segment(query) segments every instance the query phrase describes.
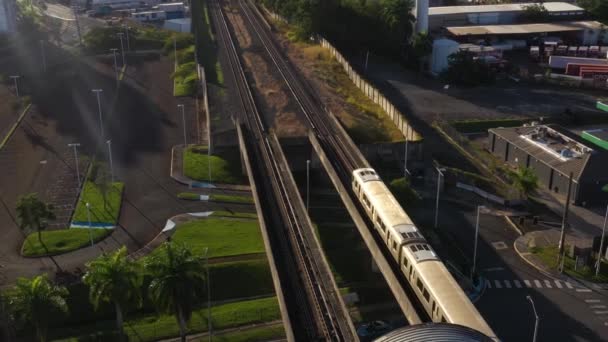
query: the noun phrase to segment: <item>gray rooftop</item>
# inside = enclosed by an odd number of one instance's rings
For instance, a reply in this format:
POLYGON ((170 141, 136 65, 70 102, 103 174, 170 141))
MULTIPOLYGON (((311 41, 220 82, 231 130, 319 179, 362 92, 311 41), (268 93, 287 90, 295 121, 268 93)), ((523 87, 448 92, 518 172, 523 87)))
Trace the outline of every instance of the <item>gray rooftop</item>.
MULTIPOLYGON (((523 11, 525 7, 536 3, 532 2, 530 3, 498 4, 496 5, 479 5, 457 6, 429 7, 429 16, 439 15, 483 13, 508 12, 519 12, 523 11)), ((584 13, 584 9, 569 3, 563 2, 545 2, 544 6, 550 13, 571 12, 574 14, 584 13)))
POLYGON ((412 342, 426 342, 431 341, 454 342, 492 342, 493 340, 481 333, 473 329, 459 325, 444 323, 427 323, 404 327, 391 332, 374 340, 374 342, 399 342, 403 341, 412 342))

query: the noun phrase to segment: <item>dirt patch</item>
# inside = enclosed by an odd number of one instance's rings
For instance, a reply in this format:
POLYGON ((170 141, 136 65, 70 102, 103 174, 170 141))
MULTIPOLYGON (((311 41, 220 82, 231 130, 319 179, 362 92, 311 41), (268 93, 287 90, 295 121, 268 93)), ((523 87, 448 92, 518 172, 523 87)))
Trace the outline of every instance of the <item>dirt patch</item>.
POLYGON ((284 82, 275 73, 274 66, 261 55, 266 53, 259 47, 252 45, 252 39, 239 12, 235 9, 231 9, 230 6, 225 6, 230 23, 231 23, 240 47, 243 52, 242 57, 244 65, 254 82, 253 92, 256 97, 258 106, 263 114, 265 121, 276 133, 280 137, 306 136, 306 128, 297 114, 297 109, 291 101, 291 95, 288 90, 284 86, 284 82))

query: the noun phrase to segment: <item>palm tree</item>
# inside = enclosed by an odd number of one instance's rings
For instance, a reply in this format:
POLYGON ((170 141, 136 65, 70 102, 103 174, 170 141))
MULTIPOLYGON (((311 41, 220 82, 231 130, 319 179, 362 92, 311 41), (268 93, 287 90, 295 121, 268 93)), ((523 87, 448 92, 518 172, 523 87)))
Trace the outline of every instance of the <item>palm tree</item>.
POLYGON ((159 310, 175 314, 179 326, 181 341, 186 341, 186 335, 187 323, 190 319, 195 303, 202 298, 205 281, 204 265, 201 258, 193 255, 191 251, 184 246, 166 242, 161 247, 159 252, 147 260, 145 266, 153 278, 149 286, 149 295, 159 310))
POLYGON ((531 168, 525 167, 520 167, 517 171, 512 174, 513 185, 519 192, 522 196, 526 198, 530 195, 535 192, 538 187, 538 177, 531 168))
POLYGON ((141 269, 138 263, 127 258, 127 251, 124 246, 111 255, 104 255, 86 264, 87 269, 82 281, 90 287, 90 300, 96 310, 102 302, 111 303, 114 305, 116 314, 116 325, 121 337, 124 337, 123 322, 123 308, 129 303, 134 303, 139 307, 142 301, 141 294, 141 288, 143 280, 141 269))
POLYGON ((40 342, 46 342, 49 319, 58 313, 67 313, 68 309, 65 299, 68 293, 67 288, 53 285, 44 274, 31 279, 22 278, 18 280, 13 292, 10 297, 9 307, 16 319, 33 324, 35 329, 36 335, 40 342))
POLYGON ((54 208, 51 204, 47 204, 39 199, 36 193, 30 193, 30 194, 23 196, 18 200, 16 208, 19 224, 21 229, 26 230, 28 229, 37 231, 40 244, 44 246, 41 236, 41 232, 47 227, 47 221, 55 219, 54 208))

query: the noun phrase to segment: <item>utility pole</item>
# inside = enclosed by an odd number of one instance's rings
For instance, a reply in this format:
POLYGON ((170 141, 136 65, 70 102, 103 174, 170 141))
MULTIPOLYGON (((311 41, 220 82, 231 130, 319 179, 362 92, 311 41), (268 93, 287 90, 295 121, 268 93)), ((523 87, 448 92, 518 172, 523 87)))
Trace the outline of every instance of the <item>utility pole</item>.
POLYGON ((600 244, 600 247, 596 264, 596 273, 595 271, 596 276, 598 276, 601 268, 601 263, 603 255, 603 250, 605 235, 607 222, 608 220, 608 206, 607 206, 602 232, 600 244))
POLYGON ((477 209, 476 223, 475 230, 474 246, 473 265, 471 271, 471 279, 472 281, 476 270, 476 261, 477 257, 478 239, 479 233, 480 217, 480 213, 482 209, 485 209, 485 206, 479 205, 478 204, 477 209))
POLYGON ((367 73, 368 66, 369 56, 369 50, 367 50, 365 61, 365 73, 367 73))
POLYGON ((440 169, 439 167, 435 167, 438 173, 437 183, 436 200, 435 216, 434 223, 434 228, 437 229, 438 225, 439 202, 440 191, 441 183, 441 179, 444 175, 443 176, 443 171, 445 171, 445 169, 440 169))
POLYGON ((535 342, 537 341, 537 337, 539 324, 540 319, 535 308, 535 305, 530 295, 526 296, 527 300, 531 303, 535 317, 535 321, 533 338, 533 342, 535 342))
POLYGON ((43 71, 46 72, 47 70, 46 58, 45 54, 44 45, 44 40, 40 40, 41 56, 43 68, 43 71))
POLYGON ((96 95, 98 106, 98 112, 100 124, 100 133, 102 141, 103 141, 104 137, 104 131, 103 124, 101 107, 100 98, 100 93, 103 92, 103 89, 92 89, 92 92, 96 93, 96 95))
POLYGON ((127 47, 127 51, 130 51, 130 42, 129 31, 129 27, 125 24, 123 24, 123 28, 125 29, 126 39, 127 47))
POLYGON ((125 59, 125 54, 123 41, 124 33, 120 32, 116 34, 119 37, 121 48, 122 64, 123 68, 126 64, 125 59))
POLYGON ((176 69, 178 65, 177 49, 176 46, 176 37, 174 34, 173 38, 174 46, 174 57, 175 63, 174 61, 175 67, 176 69))
POLYGON ((114 65, 115 74, 117 83, 119 82, 119 75, 117 63, 117 58, 116 54, 118 50, 117 48, 113 48, 109 50, 113 53, 114 65))
POLYGON ((107 140, 107 142, 106 142, 108 147, 109 157, 110 169, 111 175, 111 179, 112 185, 114 182, 114 175, 113 160, 112 155, 111 140, 107 140))
POLYGON ((409 132, 409 128, 410 130, 409 124, 406 130, 405 142, 404 161, 404 179, 407 180, 410 173, 409 174, 408 165, 408 152, 409 132))
POLYGON ((567 197, 563 214, 561 230, 559 245, 558 262, 559 266, 561 261, 564 248, 565 239, 566 231, 566 227, 568 224, 568 215, 570 200, 573 174, 571 171, 569 178, 568 188, 567 193, 567 197))
POLYGON ((68 144, 68 147, 72 147, 74 152, 75 163, 76 175, 77 175, 78 187, 79 189, 81 186, 81 182, 79 170, 79 165, 77 148, 81 146, 80 145, 79 143, 72 143, 68 144))
POLYGON ((19 97, 18 83, 18 79, 21 77, 18 75, 11 75, 13 76, 9 76, 9 78, 13 79, 14 83, 15 91, 16 96, 19 97))

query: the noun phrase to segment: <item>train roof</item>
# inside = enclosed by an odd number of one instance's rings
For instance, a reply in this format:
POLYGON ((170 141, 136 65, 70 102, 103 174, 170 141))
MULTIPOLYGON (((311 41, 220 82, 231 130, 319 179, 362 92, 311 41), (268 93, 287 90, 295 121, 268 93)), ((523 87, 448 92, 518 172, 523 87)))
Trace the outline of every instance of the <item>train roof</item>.
MULTIPOLYGON (((408 225, 416 229, 411 219, 403 209, 383 182, 378 177, 377 181, 363 181, 361 184, 363 191, 366 195, 374 208, 376 213, 380 216, 384 223, 388 227, 394 227, 400 225, 408 225)), ((401 226, 405 233, 409 226, 401 226)))
POLYGON ((426 323, 403 327, 392 331, 374 340, 374 342, 399 342, 403 341, 414 342, 441 341, 446 342, 489 342, 493 340, 482 333, 468 327, 455 324, 443 323, 426 323))

